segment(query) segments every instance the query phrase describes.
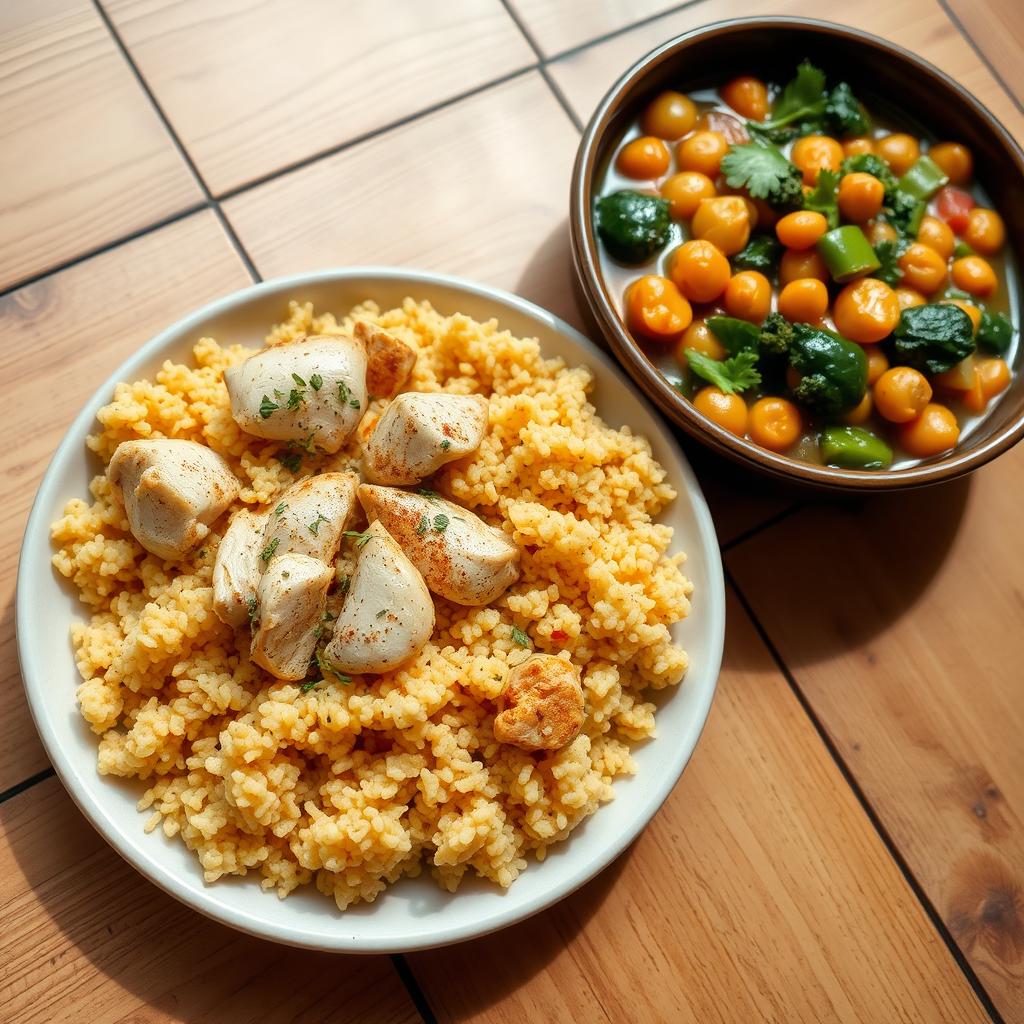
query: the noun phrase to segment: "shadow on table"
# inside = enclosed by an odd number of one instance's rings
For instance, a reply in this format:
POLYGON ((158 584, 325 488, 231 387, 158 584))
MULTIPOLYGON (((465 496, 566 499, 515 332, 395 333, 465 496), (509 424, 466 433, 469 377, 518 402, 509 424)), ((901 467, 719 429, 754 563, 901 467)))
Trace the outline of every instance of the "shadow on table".
POLYGON ((584 316, 584 308, 575 286, 568 224, 567 220, 563 220, 540 242, 520 276, 513 290, 519 295, 549 310, 568 322, 593 340, 599 341, 599 333, 591 329, 584 316))

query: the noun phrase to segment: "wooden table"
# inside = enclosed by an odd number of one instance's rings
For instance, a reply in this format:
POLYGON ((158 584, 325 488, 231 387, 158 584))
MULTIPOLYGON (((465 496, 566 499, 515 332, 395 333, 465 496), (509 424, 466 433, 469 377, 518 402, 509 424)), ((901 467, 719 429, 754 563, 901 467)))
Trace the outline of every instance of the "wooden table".
MULTIPOLYGON (((5 1022, 550 1021, 1020 1021, 1024 1019, 1024 554, 1020 533, 1024 447, 945 489, 853 504, 811 502, 736 473, 690 449, 715 511, 730 583, 727 649, 718 697, 695 758, 661 813, 628 853, 574 897, 520 926, 476 943, 405 957, 359 959, 294 951, 243 937, 180 906, 140 878, 87 826, 50 770, 24 705, 14 649, 13 601, 20 534, 36 485, 65 427, 94 386, 143 341, 186 311, 257 278, 351 262, 433 267, 511 288, 576 322, 565 219, 570 169, 581 125, 613 77, 639 55, 680 30, 753 10, 738 0, 445 0, 102 0, 9 0, 0 7, 0 357, 6 443, 0 449, 8 525, 0 536, 2 683, 0 701, 0 1019, 5 1022)), ((772 11, 832 17, 899 41, 955 76, 1024 139, 1024 11, 1015 0, 777 0, 772 11)))

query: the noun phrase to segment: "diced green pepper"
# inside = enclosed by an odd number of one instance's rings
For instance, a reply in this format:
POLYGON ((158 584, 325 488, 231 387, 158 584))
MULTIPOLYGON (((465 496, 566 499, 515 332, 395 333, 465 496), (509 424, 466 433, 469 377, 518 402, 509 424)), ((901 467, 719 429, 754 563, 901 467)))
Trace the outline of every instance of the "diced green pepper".
POLYGON ((907 171, 899 181, 898 188, 916 199, 927 201, 941 188, 948 183, 949 178, 935 162, 928 155, 921 155, 907 171))
POLYGON ((880 438, 868 431, 858 427, 848 426, 831 426, 822 430, 819 439, 819 448, 824 464, 846 468, 870 470, 885 469, 892 463, 893 452, 880 438))
POLYGON ((953 256, 956 258, 960 258, 971 255, 974 255, 974 250, 970 245, 960 239, 956 244, 953 251, 953 256))
POLYGON ((817 241, 817 248, 834 280, 839 283, 845 283, 870 273, 881 266, 877 255, 861 229, 855 225, 845 225, 827 232, 817 241))

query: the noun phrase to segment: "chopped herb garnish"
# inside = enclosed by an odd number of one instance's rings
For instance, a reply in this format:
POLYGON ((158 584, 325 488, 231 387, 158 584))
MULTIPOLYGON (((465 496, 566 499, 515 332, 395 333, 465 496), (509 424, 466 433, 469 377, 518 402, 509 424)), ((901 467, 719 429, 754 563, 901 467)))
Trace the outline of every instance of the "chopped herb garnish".
POLYGON ((304 397, 304 389, 295 388, 289 392, 286 406, 288 410, 293 411, 298 409, 304 397))
POLYGON ((273 538, 266 546, 261 553, 260 558, 267 564, 273 556, 279 544, 279 538, 273 538))
POLYGON ((309 380, 310 387, 315 391, 319 391, 323 384, 323 379, 319 374, 313 373, 309 380))
POLYGON ((351 391, 348 386, 344 381, 338 381, 338 397, 342 405, 347 405, 354 409, 360 409, 360 404, 359 400, 353 397, 351 391))
POLYGON ((382 609, 376 614, 376 618, 379 619, 383 618, 387 614, 387 609, 382 609))
POLYGON ((423 514, 416 528, 416 532, 421 535, 425 534, 429 528, 429 520, 427 516, 423 514))
POLYGON ((433 525, 435 532, 443 532, 448 526, 450 521, 448 516, 442 513, 434 516, 433 525))
POLYGON ((268 395, 263 394, 259 409, 259 413, 263 419, 269 418, 272 414, 280 408, 280 405, 271 400, 268 395))
POLYGON ((324 680, 322 679, 310 680, 301 684, 300 688, 301 694, 306 694, 324 680))
POLYGON ((530 638, 526 633, 517 626, 513 626, 511 635, 513 642, 519 646, 526 648, 530 648, 532 645, 530 638))
POLYGON ((307 385, 305 380, 297 374, 293 372, 291 375, 294 382, 300 388, 305 388, 307 385))
POLYGON ((437 499, 439 496, 438 492, 427 488, 419 488, 418 493, 423 496, 432 501, 437 499))
POLYGON ((325 679, 328 674, 335 677, 338 681, 346 684, 352 682, 352 677, 341 672, 324 659, 322 652, 317 651, 315 655, 315 661, 325 679))
POLYGON ((357 551, 366 545, 373 536, 369 531, 362 532, 349 530, 344 532, 343 536, 355 539, 357 551))
POLYGON ((279 519, 284 513, 288 507, 287 502, 281 501, 274 510, 275 517, 279 519))
POLYGON ((312 443, 317 431, 315 430, 301 440, 292 440, 287 443, 288 448, 300 450, 306 454, 311 455, 317 454, 318 450, 317 446, 312 443))
POLYGON ((448 450, 451 446, 451 440, 445 439, 440 442, 440 446, 442 450, 448 450))
POLYGON ((295 451, 287 451, 282 453, 278 453, 276 457, 280 463, 293 474, 299 471, 302 460, 302 453, 295 451))
POLYGON ((342 595, 349 591, 351 584, 351 577, 347 575, 340 577, 339 584, 339 591, 342 595))
POLYGON ((255 623, 258 613, 258 603, 256 598, 250 596, 247 600, 248 618, 251 628, 255 623))
POLYGON ((317 518, 311 523, 307 525, 307 529, 315 536, 318 536, 319 527, 321 523, 330 523, 329 519, 321 514, 318 514, 317 518))

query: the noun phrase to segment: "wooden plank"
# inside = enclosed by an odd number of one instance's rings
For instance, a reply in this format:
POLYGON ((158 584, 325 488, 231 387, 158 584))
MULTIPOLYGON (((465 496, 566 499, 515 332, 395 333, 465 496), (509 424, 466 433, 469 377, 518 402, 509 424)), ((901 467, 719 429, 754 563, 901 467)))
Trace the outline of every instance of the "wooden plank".
POLYGON ((978 46, 1000 75, 1007 89, 1011 90, 1019 103, 1024 102, 1024 87, 1021 80, 1020 67, 1021 56, 1024 51, 1024 9, 1018 0, 947 0, 948 6, 973 41, 978 46))
POLYGON ((13 284, 199 202, 202 193, 89 0, 35 0, 31 3, 0 3, 0 182, 0 289, 13 284))
POLYGON ((515 928, 475 943, 471 954, 459 947, 413 955, 408 960, 440 1021, 519 1024, 523 1019, 652 1022, 983 1021, 987 1018, 943 942, 935 932, 737 602, 729 600, 726 663, 710 721, 691 765, 661 811, 629 852, 591 884, 550 911, 515 928))
POLYGON ((728 558, 729 567, 914 874, 946 922, 1007 1021, 1024 1019, 1024 676, 1024 590, 1024 549, 1019 540, 1020 497, 1024 490, 1024 448, 1018 448, 968 479, 940 488, 848 505, 824 505, 801 513, 737 548, 728 558))
POLYGON ((124 358, 160 329, 203 302, 250 283, 249 276, 212 212, 202 212, 40 281, 0 299, 0 384, 9 430, 8 442, 0 450, 0 478, 4 483, 8 527, 0 536, 0 605, 5 609, 0 626, 0 791, 45 768, 47 762, 24 701, 14 639, 14 596, 18 558, 25 520, 40 479, 59 440, 83 403, 124 358))
MULTIPOLYGON (((864 0, 853 5, 842 0, 779 0, 772 6, 772 13, 815 17, 863 29, 906 46, 943 69, 988 106, 1017 137, 1024 137, 1024 117, 935 0, 864 0)), ((651 49, 680 33, 714 20, 750 15, 750 4, 744 0, 699 0, 685 8, 553 63, 549 70, 582 120, 586 121, 602 96, 620 74, 651 49)))
POLYGON ((536 57, 499 0, 451 0, 443 4, 424 4, 418 0, 305 0, 300 4, 277 0, 256 4, 227 0, 105 0, 104 4, 138 65, 211 189, 218 194, 429 107, 534 62, 536 57))
POLYGON ((568 49, 583 45, 609 33, 621 30, 639 21, 656 16, 677 5, 679 0, 604 0, 600 4, 588 0, 510 0, 510 4, 545 56, 551 57, 568 49))
POLYGON ((204 918, 151 885, 122 860, 84 820, 56 779, 50 779, 0 805, 0 908, 5 926, 0 931, 0 998, 5 1024, 61 1024, 88 1020, 94 1024, 169 1024, 176 1021, 203 1022, 357 1022, 369 1024, 414 1024, 421 1019, 387 957, 344 957, 293 949, 254 939, 204 918))

